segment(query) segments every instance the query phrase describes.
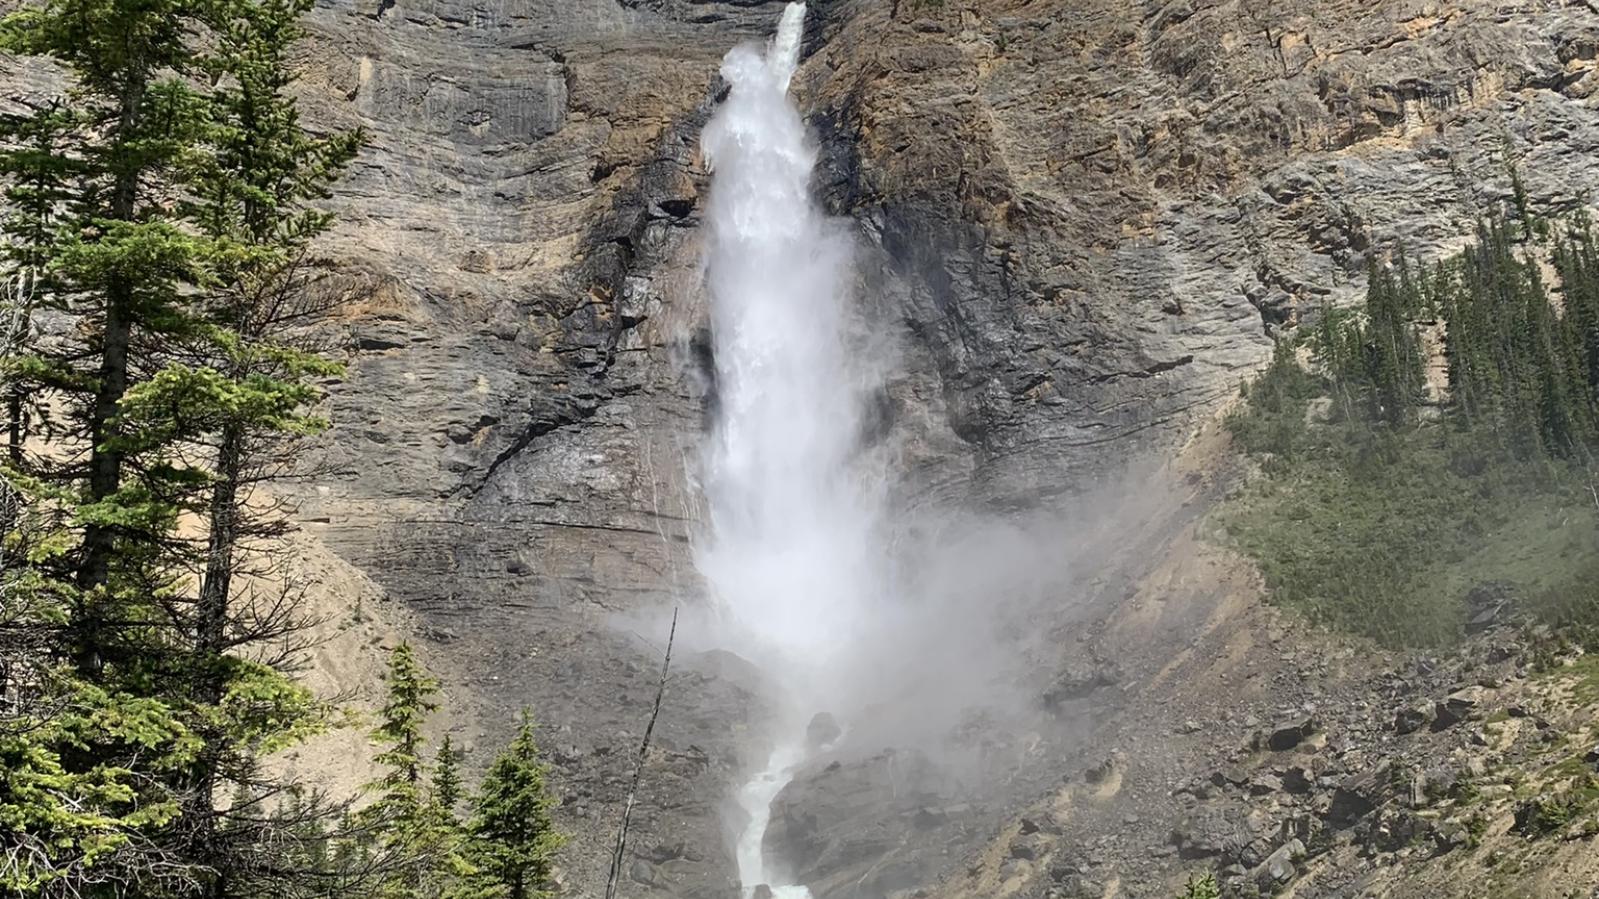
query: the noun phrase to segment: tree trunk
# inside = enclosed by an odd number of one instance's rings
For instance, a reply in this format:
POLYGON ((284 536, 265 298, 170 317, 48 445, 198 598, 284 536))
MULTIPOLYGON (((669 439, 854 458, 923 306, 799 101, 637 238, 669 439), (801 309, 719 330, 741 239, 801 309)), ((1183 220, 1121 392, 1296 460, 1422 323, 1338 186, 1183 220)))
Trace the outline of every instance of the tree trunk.
POLYGON ((217 464, 217 479, 211 498, 206 568, 202 580, 196 612, 195 647, 201 669, 197 692, 199 700, 209 704, 220 702, 224 685, 218 664, 226 647, 228 614, 238 537, 239 509, 239 492, 245 452, 243 436, 238 427, 230 426, 221 435, 217 464))
MULTIPOLYGON (((115 436, 115 418, 128 385, 128 357, 133 327, 133 285, 123 276, 115 275, 106 288, 104 329, 96 392, 89 419, 91 454, 89 465, 89 502, 100 502, 113 495, 120 487, 123 453, 106 442, 115 436)), ((108 585, 115 535, 111 527, 92 524, 85 529, 83 558, 78 574, 78 588, 88 592, 108 585)), ((74 622, 76 631, 75 662, 82 674, 95 675, 104 664, 102 626, 99 612, 91 607, 96 598, 89 596, 74 622)), ((119 221, 134 221, 140 172, 114 153, 117 163, 110 205, 110 218, 119 221)), ((121 98, 117 141, 125 145, 138 123, 139 110, 146 85, 144 79, 136 79, 121 98)))
MULTIPOLYGON (((226 685, 222 664, 227 644, 227 627, 238 536, 239 492, 245 452, 243 436, 237 427, 227 427, 221 435, 217 460, 217 479, 210 498, 207 556, 196 609, 194 645, 195 700, 211 708, 220 704, 226 685)), ((214 871, 199 888, 202 899, 223 899, 227 894, 224 854, 217 842, 216 792, 220 775, 221 735, 202 733, 206 744, 198 757, 185 813, 197 860, 214 871)))

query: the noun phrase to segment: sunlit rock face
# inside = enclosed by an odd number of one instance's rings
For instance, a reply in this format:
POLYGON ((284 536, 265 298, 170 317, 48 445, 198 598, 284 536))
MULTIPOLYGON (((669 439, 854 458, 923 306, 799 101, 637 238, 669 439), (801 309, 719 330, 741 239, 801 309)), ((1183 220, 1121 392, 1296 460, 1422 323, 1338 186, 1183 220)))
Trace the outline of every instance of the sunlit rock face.
MULTIPOLYGON (((896 453, 891 491, 902 506, 969 505, 1013 515, 1083 487, 1132 459, 1167 454, 1268 355, 1268 328, 1360 292, 1368 253, 1404 245, 1424 259, 1456 247, 1475 213, 1508 193, 1507 162, 1516 163, 1540 209, 1572 208, 1599 158, 1595 16, 1584 6, 1527 1, 1128 3, 1117 0, 837 0, 813 5, 792 93, 819 143, 812 189, 831 213, 850 218, 857 246, 850 293, 893 344, 892 367, 859 427, 896 453)), ((309 530, 420 614, 465 728, 498 738, 524 703, 538 711, 561 784, 572 895, 595 895, 653 689, 666 602, 702 596, 689 536, 706 518, 695 461, 716 405, 714 346, 701 266, 707 177, 700 133, 726 89, 717 72, 728 49, 774 31, 783 2, 516 0, 489 4, 374 0, 318 5, 299 65, 314 122, 369 128, 371 144, 336 197, 343 224, 322 252, 352 302, 335 330, 351 364, 327 411, 336 425, 310 456, 300 515, 309 530)), ((736 896, 734 847, 725 807, 750 770, 747 733, 763 719, 761 669, 696 637, 687 620, 636 819, 626 896, 736 896)), ((972 804, 945 770, 909 749, 802 777, 778 810, 822 896, 844 896, 868 869, 893 888, 958 868, 987 821, 1030 799, 1032 773, 972 804)), ((1092 765, 1061 739, 1026 762, 1039 779, 1092 765)), ((1031 653, 1043 693, 1081 649, 1065 640, 1031 653)), ((47 75, 5 59, 0 82, 47 90, 47 75)), ((1098 707, 1140 700, 1115 685, 1069 701, 1098 707)), ((1022 749, 985 756, 1015 767, 1022 749)))

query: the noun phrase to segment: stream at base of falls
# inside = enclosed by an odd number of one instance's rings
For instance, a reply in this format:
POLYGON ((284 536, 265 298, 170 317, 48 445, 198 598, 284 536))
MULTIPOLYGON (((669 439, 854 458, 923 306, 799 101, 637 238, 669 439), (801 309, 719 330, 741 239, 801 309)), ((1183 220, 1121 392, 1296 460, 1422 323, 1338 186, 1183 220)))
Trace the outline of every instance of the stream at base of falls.
POLYGON ((737 804, 750 818, 739 838, 736 847, 737 868, 746 899, 754 894, 756 887, 764 884, 771 888, 773 899, 811 899, 811 892, 804 886, 774 884, 767 868, 764 852, 764 841, 770 822, 772 805, 778 795, 791 781, 797 769, 805 760, 805 751, 798 746, 790 744, 777 747, 771 755, 765 768, 754 775, 737 793, 737 804))

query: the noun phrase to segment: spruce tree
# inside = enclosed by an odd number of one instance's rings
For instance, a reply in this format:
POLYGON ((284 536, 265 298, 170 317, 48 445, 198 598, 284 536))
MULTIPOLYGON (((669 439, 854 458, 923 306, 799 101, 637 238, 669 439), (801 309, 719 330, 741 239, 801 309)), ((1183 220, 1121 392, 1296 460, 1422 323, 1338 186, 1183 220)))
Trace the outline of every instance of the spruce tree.
POLYGON ((377 797, 370 808, 386 816, 414 817, 421 808, 425 770, 424 751, 424 728, 427 716, 437 709, 438 682, 426 672, 409 643, 401 643, 391 652, 386 680, 386 701, 379 714, 379 723, 372 733, 372 740, 381 748, 375 760, 386 771, 375 784, 377 797))
POLYGON ((198 145, 197 121, 203 98, 185 79, 197 54, 195 7, 165 0, 129 4, 107 0, 51 0, 0 19, 0 52, 49 57, 71 76, 73 92, 0 119, 0 180, 5 186, 3 281, 21 340, 8 340, 0 364, 6 386, 7 449, 2 470, 9 507, 0 541, 28 549, 8 570, 2 644, 32 649, 19 666, 0 664, 0 691, 32 700, 6 709, 0 805, 7 805, 4 854, 21 862, 8 870, 6 886, 17 893, 102 891, 142 895, 189 890, 204 869, 171 839, 185 773, 200 745, 169 693, 168 612, 183 573, 173 537, 197 478, 181 463, 176 442, 124 426, 122 403, 154 367, 149 348, 187 330, 186 300, 203 282, 208 245, 172 214, 173 204, 185 189, 180 164, 198 145), (75 325, 41 341, 30 323, 34 312, 46 308, 75 325), (30 453, 34 440, 50 443, 48 452, 30 453))
POLYGON ((314 381, 341 371, 301 336, 329 307, 307 266, 311 242, 329 228, 333 217, 318 206, 363 140, 359 131, 314 137, 300 123, 287 57, 303 34, 298 21, 311 7, 309 0, 216 0, 202 9, 215 49, 196 64, 214 86, 206 97, 200 150, 187 160, 189 193, 178 208, 209 244, 209 278, 194 303, 192 328, 168 346, 171 359, 124 414, 150 428, 186 434, 197 455, 210 461, 196 508, 206 521, 197 590, 178 628, 187 659, 186 680, 199 707, 223 713, 204 716, 206 748, 190 778, 186 822, 191 839, 216 873, 209 895, 223 897, 261 877, 294 876, 280 865, 258 864, 253 840, 279 829, 276 813, 259 802, 219 811, 216 794, 231 785, 258 797, 279 794, 286 786, 260 771, 261 750, 316 725, 317 707, 284 674, 294 658, 278 658, 273 665, 245 664, 233 650, 240 646, 289 643, 304 626, 290 574, 270 559, 281 552, 282 512, 276 505, 251 501, 256 487, 273 479, 299 438, 326 425, 310 411, 321 395, 314 381), (270 574, 287 585, 269 598, 239 587, 241 573, 270 574), (228 697, 248 688, 255 700, 248 704, 228 703, 228 697))
MULTIPOLYGON (((83 344, 49 355, 35 354, 26 364, 35 387, 57 393, 84 410, 77 427, 86 445, 88 459, 53 473, 80 482, 82 492, 66 499, 82 529, 78 545, 68 557, 73 596, 70 654, 79 672, 98 681, 133 674, 153 595, 168 586, 167 557, 158 549, 182 510, 173 499, 188 490, 186 472, 171 463, 170 444, 123 427, 121 401, 149 370, 142 348, 186 330, 185 298, 203 282, 207 247, 171 211, 184 190, 182 162, 197 146, 203 99, 187 78, 200 54, 193 36, 198 32, 197 5, 168 0, 129 4, 111 0, 51 0, 8 15, 0 29, 0 50, 49 57, 64 67, 76 84, 63 112, 47 105, 8 123, 0 138, 10 147, 48 131, 54 150, 73 163, 56 188, 63 199, 45 269, 52 275, 50 300, 85 324, 83 344)), ((38 168, 13 155, 0 176, 25 182, 38 168)))
POLYGON ((435 796, 438 803, 453 820, 462 797, 462 787, 459 770, 462 752, 453 745, 452 738, 447 734, 441 743, 436 760, 433 779, 435 796))
MULTIPOLYGON (((131 892, 155 892, 151 877, 183 882, 183 893, 215 897, 255 894, 296 874, 275 855, 309 817, 303 806, 287 822, 270 800, 287 786, 262 773, 261 758, 316 728, 322 707, 287 676, 298 620, 292 587, 275 596, 240 595, 238 573, 267 574, 258 564, 284 522, 251 510, 250 489, 270 473, 290 440, 323 426, 308 410, 319 396, 313 381, 338 371, 294 337, 322 307, 305 273, 309 245, 332 221, 317 205, 358 146, 360 135, 312 136, 302 128, 288 90, 287 54, 309 3, 298 0, 209 0, 203 3, 50 0, 4 19, 0 50, 49 56, 69 70, 73 93, 0 120, 0 180, 6 190, 0 265, 6 290, 0 358, 5 400, 4 541, 29 546, 0 619, 0 686, 54 697, 40 706, 113 719, 136 709, 149 730, 159 720, 166 742, 132 742, 115 726, 81 741, 48 719, 13 729, 32 736, 11 750, 66 783, 102 783, 98 798, 64 797, 124 845, 150 852, 161 864, 142 864, 125 848, 103 869, 131 892), (40 307, 76 324, 46 341, 19 339, 40 307), (208 523, 198 545, 177 527, 185 516, 208 523), (134 825, 117 814, 123 805, 144 809, 134 825), (253 648, 269 642, 291 651, 256 654, 253 648)), ((40 864, 59 868, 85 856, 90 836, 46 840, 60 855, 40 864)))
POLYGON ((470 852, 479 872, 477 880, 486 895, 511 899, 534 899, 551 895, 549 890, 556 854, 565 839, 555 828, 550 813, 556 802, 546 783, 548 767, 540 758, 532 715, 524 709, 521 724, 513 740, 488 768, 476 797, 474 814, 469 826, 470 852))
POLYGON ((1373 419, 1395 426, 1407 424, 1424 395, 1425 383, 1424 365, 1413 321, 1424 305, 1422 294, 1402 258, 1397 270, 1374 268, 1370 272, 1366 306, 1366 323, 1362 335, 1365 364, 1364 380, 1373 419))
POLYGON ((452 814, 440 802, 437 788, 431 788, 426 761, 424 728, 428 715, 437 708, 438 682, 428 675, 408 643, 401 643, 391 655, 387 681, 387 698, 371 737, 381 749, 375 760, 384 770, 382 776, 368 787, 375 799, 360 813, 362 824, 377 835, 375 850, 385 873, 377 892, 383 899, 435 899, 455 895, 473 869, 462 854, 460 830, 452 814))

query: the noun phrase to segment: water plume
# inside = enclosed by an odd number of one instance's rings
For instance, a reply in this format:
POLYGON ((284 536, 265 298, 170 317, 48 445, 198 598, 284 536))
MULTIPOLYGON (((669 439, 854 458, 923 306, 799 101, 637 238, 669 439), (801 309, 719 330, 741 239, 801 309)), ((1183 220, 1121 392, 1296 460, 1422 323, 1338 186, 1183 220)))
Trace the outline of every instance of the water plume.
POLYGON ((884 589, 885 552, 880 537, 883 479, 860 451, 860 434, 875 375, 851 349, 851 243, 847 230, 821 212, 808 191, 817 153, 787 92, 799 58, 806 6, 792 2, 768 47, 741 46, 728 53, 720 70, 731 91, 702 136, 703 153, 714 176, 707 213, 706 275, 710 298, 718 413, 702 460, 709 529, 695 555, 722 618, 722 641, 782 685, 771 759, 735 797, 748 819, 737 845, 738 869, 746 894, 767 883, 777 897, 808 897, 805 887, 774 884, 762 848, 772 801, 806 758, 805 721, 834 701, 848 636, 884 589))

